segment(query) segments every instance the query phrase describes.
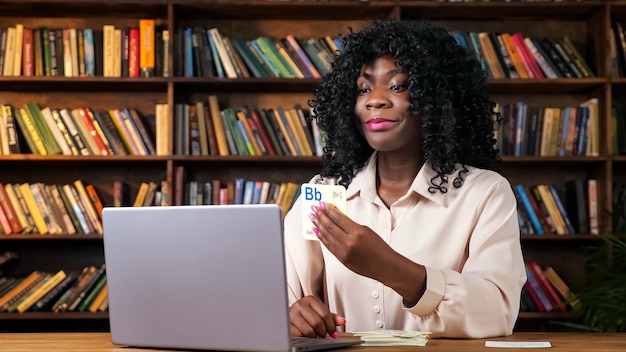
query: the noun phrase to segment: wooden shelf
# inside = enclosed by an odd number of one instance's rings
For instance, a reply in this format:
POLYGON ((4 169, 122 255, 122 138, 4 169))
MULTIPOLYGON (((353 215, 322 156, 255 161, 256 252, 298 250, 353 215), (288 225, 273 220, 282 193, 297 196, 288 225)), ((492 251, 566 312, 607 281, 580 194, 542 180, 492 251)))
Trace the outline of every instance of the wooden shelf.
POLYGON ((278 19, 301 20, 321 20, 379 19, 390 18, 396 9, 396 1, 356 1, 344 0, 319 2, 295 1, 290 2, 270 1, 249 1, 241 0, 214 2, 195 2, 174 0, 176 17, 183 20, 194 19, 219 18, 227 18, 231 20, 274 20, 278 19), (242 12, 242 6, 245 6, 246 10, 242 12))
POLYGON ((100 235, 90 234, 92 235, 78 234, 72 235, 56 234, 52 235, 48 234, 44 235, 38 234, 11 234, 9 235, 0 235, 0 241, 102 241, 103 237, 100 235))
POLYGON ((489 21, 546 20, 584 20, 604 9, 604 1, 592 1, 575 2, 571 1, 565 2, 465 2, 408 1, 399 1, 402 11, 403 17, 423 18, 453 20, 489 21))
POLYGON ((0 313, 0 321, 5 320, 108 320, 109 314, 108 312, 97 312, 93 313, 89 312, 61 312, 57 313, 53 312, 26 312, 24 313, 0 313))
POLYGON ((578 242, 589 242, 602 241, 597 235, 581 234, 569 234, 565 235, 551 234, 543 234, 541 235, 521 235, 521 239, 523 242, 546 241, 562 241, 569 242, 567 241, 578 242))

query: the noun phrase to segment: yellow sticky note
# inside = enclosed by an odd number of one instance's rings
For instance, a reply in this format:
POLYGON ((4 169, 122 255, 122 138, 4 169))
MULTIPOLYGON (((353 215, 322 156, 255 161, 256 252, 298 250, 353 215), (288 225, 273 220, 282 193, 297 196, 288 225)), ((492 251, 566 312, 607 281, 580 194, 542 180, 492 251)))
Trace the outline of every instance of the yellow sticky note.
POLYGON ((303 235, 306 240, 319 240, 312 230, 313 224, 309 217, 309 214, 313 213, 312 206, 319 206, 320 202, 324 202, 332 206, 334 206, 343 213, 347 215, 346 188, 340 185, 335 185, 313 184, 306 183, 301 185, 300 196, 302 198, 302 202, 301 215, 302 213, 303 235))

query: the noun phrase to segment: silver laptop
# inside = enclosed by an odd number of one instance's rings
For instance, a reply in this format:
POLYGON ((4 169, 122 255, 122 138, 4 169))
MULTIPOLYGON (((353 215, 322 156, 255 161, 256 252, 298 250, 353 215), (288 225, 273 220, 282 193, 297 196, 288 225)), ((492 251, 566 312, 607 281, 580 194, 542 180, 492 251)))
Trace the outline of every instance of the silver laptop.
POLYGON ((105 208, 103 212, 104 248, 109 295, 110 329, 113 343, 138 347, 252 351, 294 351, 338 348, 360 343, 358 339, 300 338, 297 347, 290 335, 281 210, 279 205, 227 205, 105 208))

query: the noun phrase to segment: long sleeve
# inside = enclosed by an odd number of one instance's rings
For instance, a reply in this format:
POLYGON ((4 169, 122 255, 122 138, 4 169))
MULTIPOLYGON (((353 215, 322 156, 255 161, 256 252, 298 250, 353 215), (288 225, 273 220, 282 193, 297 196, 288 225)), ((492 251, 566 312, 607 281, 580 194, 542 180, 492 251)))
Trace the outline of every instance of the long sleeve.
POLYGON ((303 238, 300 209, 302 200, 298 198, 292 208, 287 214, 285 218, 285 244, 286 266, 288 288, 289 306, 301 298, 308 295, 314 295, 323 299, 323 282, 324 262, 319 242, 315 241, 308 241, 303 238))
POLYGON ((499 182, 487 195, 477 212, 477 218, 467 248, 467 258, 460 271, 427 267, 427 292, 417 304, 409 309, 416 317, 423 329, 433 331, 434 335, 446 336, 485 337, 511 334, 519 309, 519 295, 526 278, 519 242, 519 229, 517 221, 516 200, 507 182, 499 182))

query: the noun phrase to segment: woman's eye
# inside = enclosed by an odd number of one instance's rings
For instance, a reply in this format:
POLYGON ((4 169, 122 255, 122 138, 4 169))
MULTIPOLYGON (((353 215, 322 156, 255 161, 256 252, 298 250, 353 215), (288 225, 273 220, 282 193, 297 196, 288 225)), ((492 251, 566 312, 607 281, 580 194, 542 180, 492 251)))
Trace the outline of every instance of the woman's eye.
POLYGON ((362 95, 367 93, 370 90, 367 88, 359 88, 358 90, 358 94, 362 95))
POLYGON ((395 92, 397 92, 404 91, 407 87, 404 85, 393 85, 392 87, 391 85, 391 90, 395 92))

